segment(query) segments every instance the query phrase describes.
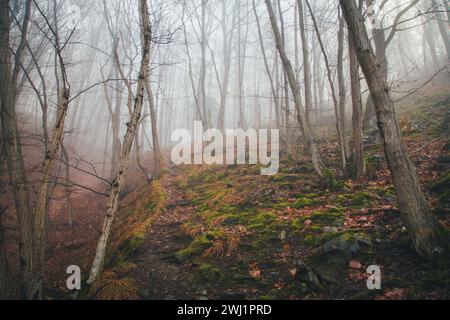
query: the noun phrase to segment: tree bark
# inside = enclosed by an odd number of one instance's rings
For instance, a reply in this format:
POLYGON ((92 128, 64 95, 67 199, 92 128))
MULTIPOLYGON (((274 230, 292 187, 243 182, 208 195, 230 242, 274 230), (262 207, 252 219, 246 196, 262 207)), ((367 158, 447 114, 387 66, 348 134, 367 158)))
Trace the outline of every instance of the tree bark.
POLYGON ((302 134, 310 153, 313 165, 317 174, 321 177, 323 177, 324 169, 316 144, 311 134, 311 130, 304 118, 302 108, 300 93, 300 86, 296 79, 292 65, 287 55, 284 47, 274 11, 270 0, 265 0, 269 15, 276 43, 277 49, 278 50, 286 72, 294 99, 297 111, 298 121, 301 127, 302 134))
POLYGON ((418 254, 425 258, 441 262, 448 262, 449 257, 448 253, 449 249, 448 239, 437 220, 431 213, 417 176, 416 170, 407 153, 396 117, 389 87, 385 79, 382 67, 378 63, 365 28, 363 17, 353 0, 339 0, 355 47, 355 51, 360 65, 366 78, 375 105, 378 121, 378 125, 384 145, 385 152, 394 183, 400 210, 411 239, 418 254))
POLYGON ((334 82, 333 82, 331 69, 329 61, 321 35, 318 26, 314 13, 310 5, 308 0, 305 0, 311 16, 316 33, 320 48, 324 57, 326 69, 327 69, 327 76, 331 91, 332 98, 334 106, 336 119, 336 124, 338 140, 340 147, 341 161, 341 165, 344 171, 347 165, 347 161, 344 142, 344 133, 341 121, 338 99, 336 93, 334 82))
POLYGON ((364 155, 363 134, 363 106, 361 92, 360 70, 354 47, 352 38, 349 35, 348 39, 349 45, 349 59, 350 69, 351 89, 351 93, 353 109, 352 121, 353 131, 353 156, 356 169, 356 178, 361 179, 365 176, 366 168, 364 155))
POLYGON ((151 83, 147 80, 146 85, 147 94, 149 101, 149 105, 151 121, 152 140, 154 156, 154 163, 153 178, 158 180, 161 176, 162 158, 161 150, 157 125, 157 115, 155 105, 155 101, 152 88, 151 87, 151 83))
POLYGON ((9 282, 8 273, 8 263, 7 258, 4 238, 3 219, 3 215, 4 213, 3 208, 0 207, 0 300, 6 300, 8 297, 8 286, 9 282))
POLYGON ((311 115, 313 104, 312 88, 311 79, 311 68, 309 58, 310 57, 309 48, 305 27, 305 17, 302 0, 297 0, 299 16, 300 36, 301 36, 303 59, 303 68, 305 88, 305 110, 306 120, 311 127, 311 115))
MULTIPOLYGON (((446 25, 444 21, 444 18, 440 12, 436 12, 436 18, 440 33, 442 41, 443 41, 445 49, 447 56, 448 62, 450 62, 450 41, 449 30, 448 25, 446 28, 446 25)), ((441 7, 440 6, 437 1, 438 0, 431 0, 433 5, 436 9, 436 10, 441 7)))
POLYGON ((349 158, 349 150, 347 134, 346 111, 346 85, 344 75, 344 51, 345 43, 344 45, 345 33, 345 21, 343 17, 339 11, 339 20, 338 43, 337 71, 338 76, 339 96, 339 101, 338 105, 339 113, 339 120, 341 128, 342 134, 342 145, 345 155, 346 160, 350 159, 349 158))
POLYGON ((119 204, 119 195, 123 188, 131 156, 132 145, 136 135, 136 132, 141 116, 144 98, 144 94, 149 71, 150 54, 150 50, 152 35, 147 0, 140 0, 140 18, 142 37, 142 58, 136 92, 133 111, 129 122, 127 126, 127 130, 124 139, 119 169, 111 189, 107 205, 107 211, 103 226, 101 235, 97 246, 96 253, 87 283, 91 284, 96 280, 103 269, 106 250, 111 231, 111 228, 118 210, 119 204))
MULTIPOLYGON (((6 155, 10 182, 13 189, 16 210, 19 222, 21 236, 20 243, 20 248, 21 290, 23 298, 30 299, 34 296, 35 289, 34 256, 33 227, 33 218, 31 211, 27 188, 27 183, 23 158, 20 138, 17 126, 17 117, 15 107, 15 89, 14 78, 17 79, 12 72, 9 35, 10 31, 10 26, 9 7, 10 1, 6 0, 0 1, 0 85, 1 107, 1 118, 4 142, 4 148, 6 155)), ((26 29, 22 29, 24 33, 22 39, 25 37, 26 29)), ((30 5, 31 1, 27 1, 27 7, 30 5)), ((16 54, 16 62, 20 58, 16 54)))
MULTIPOLYGON (((275 107, 275 111, 279 110, 279 101, 277 97, 277 92, 273 75, 271 70, 270 69, 268 61, 264 43, 260 21, 256 8, 255 0, 252 0, 253 9, 255 16, 257 25, 258 35, 264 62, 266 73, 268 77, 271 90, 275 107)), ((278 124, 278 120, 277 121, 277 126, 278 124)), ((278 119, 278 115, 277 118, 278 119)))

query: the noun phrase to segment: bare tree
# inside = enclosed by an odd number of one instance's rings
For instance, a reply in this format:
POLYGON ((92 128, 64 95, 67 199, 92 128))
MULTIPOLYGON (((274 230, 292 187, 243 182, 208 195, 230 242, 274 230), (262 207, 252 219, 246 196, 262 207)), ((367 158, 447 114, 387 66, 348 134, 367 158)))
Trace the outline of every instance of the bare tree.
POLYGON ((231 23, 229 17, 228 19, 227 4, 231 2, 226 0, 221 0, 222 10, 222 17, 220 22, 222 31, 223 43, 223 73, 222 78, 219 85, 220 87, 220 101, 218 119, 218 129, 223 131, 225 128, 225 114, 228 98, 229 92, 230 75, 232 62, 233 44, 236 26, 237 24, 237 12, 236 7, 239 2, 237 1, 233 1, 233 12, 231 18, 231 23))
POLYGON ((378 120, 378 126, 384 143, 384 147, 389 167, 393 178, 400 210, 412 241, 418 254, 426 258, 441 261, 448 260, 449 241, 441 226, 431 212, 417 176, 416 170, 407 153, 396 117, 388 85, 385 79, 383 67, 379 65, 369 40, 362 15, 359 11, 354 0, 340 0, 341 5, 355 49, 356 54, 360 65, 366 78, 374 103, 378 120))
MULTIPOLYGON (((385 81, 388 81, 389 70, 389 66, 387 58, 387 53, 388 47, 391 43, 399 30, 399 25, 403 16, 418 4, 420 0, 413 0, 397 14, 390 28, 385 28, 383 25, 383 19, 380 17, 376 17, 376 13, 372 7, 375 1, 376 0, 365 0, 366 6, 372 8, 369 12, 369 18, 373 24, 372 34, 375 47, 375 52, 378 63, 381 67, 385 81), (390 29, 389 33, 386 32, 390 29)), ((364 120, 366 127, 370 128, 375 117, 375 107, 371 95, 369 95, 366 108, 364 120)), ((379 11, 383 10, 388 1, 383 1, 380 6, 379 11)))
POLYGON ((131 156, 131 151, 134 140, 136 136, 136 132, 141 116, 143 105, 146 85, 149 73, 150 51, 152 36, 147 0, 140 0, 139 4, 139 13, 141 28, 141 54, 142 58, 140 68, 133 109, 124 139, 118 172, 111 188, 107 206, 107 211, 98 245, 88 281, 89 284, 93 283, 97 278, 103 269, 106 250, 111 231, 112 225, 118 210, 119 202, 119 196, 124 186, 127 171, 131 156))
POLYGON ((337 96, 335 86, 333 81, 331 68, 328 57, 316 19, 312 8, 307 0, 305 0, 311 16, 318 41, 325 61, 325 65, 327 70, 327 76, 331 92, 331 94, 335 111, 337 132, 338 139, 340 147, 341 161, 342 169, 343 167, 344 171, 347 165, 347 160, 345 148, 345 140, 344 135, 345 135, 341 117, 340 107, 337 96))
POLYGON ((0 85, 1 107, 1 119, 4 143, 4 148, 7 160, 9 176, 13 189, 16 210, 19 220, 19 224, 21 233, 20 248, 20 255, 22 282, 22 297, 29 299, 34 297, 36 292, 35 283, 35 275, 33 266, 35 263, 35 257, 33 225, 34 221, 29 202, 25 169, 20 138, 17 125, 16 104, 16 93, 17 81, 20 69, 20 64, 25 46, 32 1, 28 0, 25 5, 26 10, 22 26, 21 42, 15 54, 15 64, 13 68, 11 61, 10 44, 10 1, 0 1, 0 85))
POLYGON ((298 83, 291 63, 286 53, 274 11, 270 0, 265 0, 269 15, 278 51, 284 66, 291 88, 297 111, 298 121, 301 128, 303 137, 306 142, 307 147, 310 153, 313 165, 318 175, 322 177, 324 173, 324 168, 315 142, 312 136, 310 128, 304 118, 303 108, 301 103, 300 92, 300 87, 298 83))
POLYGON ((353 156, 356 169, 356 176, 359 180, 364 177, 366 172, 366 167, 364 155, 363 132, 363 108, 361 92, 360 70, 352 38, 349 35, 348 39, 350 72, 351 92, 353 111, 352 115, 353 137, 353 156))

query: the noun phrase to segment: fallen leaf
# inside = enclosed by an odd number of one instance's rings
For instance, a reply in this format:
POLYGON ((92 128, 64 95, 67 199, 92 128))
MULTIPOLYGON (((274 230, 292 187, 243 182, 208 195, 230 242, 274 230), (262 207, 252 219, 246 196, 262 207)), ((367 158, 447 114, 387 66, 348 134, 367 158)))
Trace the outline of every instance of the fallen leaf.
POLYGON ((290 269, 291 276, 294 278, 295 277, 297 273, 297 269, 295 268, 291 268, 293 269, 290 269))
POLYGON ((354 269, 358 270, 362 268, 362 263, 356 260, 354 260, 349 263, 349 267, 352 269, 354 269))
POLYGON ((405 290, 407 289, 395 288, 393 289, 388 291, 384 293, 383 297, 386 299, 393 300, 402 300, 406 298, 407 291, 405 290))
POLYGON ((256 279, 261 277, 261 270, 258 268, 257 263, 252 263, 249 267, 249 269, 250 267, 249 274, 252 278, 256 279))

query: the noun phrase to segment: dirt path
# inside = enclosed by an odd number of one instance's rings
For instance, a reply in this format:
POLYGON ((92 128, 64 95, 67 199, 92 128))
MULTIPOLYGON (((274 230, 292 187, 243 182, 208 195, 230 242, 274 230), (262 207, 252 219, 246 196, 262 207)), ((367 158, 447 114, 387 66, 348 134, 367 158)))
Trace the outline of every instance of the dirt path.
POLYGON ((185 195, 174 186, 174 182, 175 174, 163 178, 162 183, 166 191, 169 196, 167 206, 159 218, 148 232, 145 242, 139 250, 137 262, 138 268, 132 275, 136 280, 140 289, 140 295, 143 300, 205 299, 207 293, 196 287, 192 280, 192 268, 188 265, 184 265, 175 259, 175 253, 186 246, 189 242, 182 235, 180 228, 182 224, 192 216, 194 209, 185 199, 185 195))

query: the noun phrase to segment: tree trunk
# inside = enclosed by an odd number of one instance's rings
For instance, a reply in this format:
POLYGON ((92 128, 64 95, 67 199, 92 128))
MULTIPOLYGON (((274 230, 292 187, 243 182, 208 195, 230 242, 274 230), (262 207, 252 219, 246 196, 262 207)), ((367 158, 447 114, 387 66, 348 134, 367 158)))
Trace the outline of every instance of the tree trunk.
POLYGON ((10 182, 12 186, 16 210, 19 222, 21 236, 20 243, 20 264, 22 279, 21 289, 23 298, 30 299, 34 296, 35 289, 34 286, 35 282, 34 265, 33 218, 31 212, 27 189, 27 183, 25 173, 25 168, 22 153, 21 143, 17 126, 17 119, 15 107, 15 91, 12 72, 9 35, 10 31, 9 1, 0 1, 0 75, 1 119, 3 132, 4 146, 7 160, 10 182))
POLYGON ((332 78, 332 74, 331 69, 328 58, 322 38, 318 26, 317 21, 308 0, 305 0, 310 13, 316 33, 320 48, 324 57, 326 69, 327 69, 327 76, 330 87, 334 108, 335 109, 336 123, 338 141, 340 146, 341 162, 341 167, 345 170, 347 163, 344 140, 344 134, 340 116, 339 103, 336 94, 335 86, 332 78))
POLYGON ((154 156, 154 163, 153 178, 158 180, 161 176, 162 156, 157 125, 157 114, 155 108, 155 101, 152 88, 151 87, 151 83, 147 80, 146 85, 147 94, 149 101, 149 105, 151 121, 151 127, 152 137, 154 156))
POLYGON ((101 235, 97 246, 96 253, 87 283, 92 284, 103 270, 106 250, 111 231, 111 228, 118 210, 119 204, 119 195, 123 188, 131 156, 132 145, 136 135, 136 131, 140 120, 143 104, 145 87, 148 78, 150 57, 150 48, 152 36, 149 17, 147 0, 140 0, 140 18, 142 37, 142 58, 136 92, 135 98, 134 109, 131 116, 124 139, 120 161, 119 169, 116 177, 112 185, 107 205, 107 211, 103 226, 101 235))
POLYGON ((361 93, 361 86, 359 66, 354 47, 352 38, 349 35, 348 39, 349 45, 349 59, 350 69, 351 89, 351 93, 353 108, 352 124, 353 126, 353 156, 356 169, 356 178, 361 179, 365 176, 366 168, 364 155, 363 134, 363 107, 361 93))
POLYGON ((407 153, 396 117, 389 87, 385 79, 383 69, 378 63, 365 28, 362 15, 359 11, 354 1, 340 0, 341 6, 355 47, 355 51, 360 65, 366 78, 374 103, 378 119, 378 125, 384 144, 385 152, 396 190, 399 207, 406 226, 417 253, 423 257, 438 261, 449 260, 448 252, 449 248, 448 240, 436 218, 432 216, 431 212, 417 176, 416 170, 407 153))
POLYGON ((339 11, 339 20, 338 43, 338 47, 337 70, 338 75, 339 95, 339 101, 338 105, 339 113, 339 121, 341 126, 342 136, 342 145, 345 155, 346 160, 350 159, 349 158, 349 150, 346 126, 346 87, 344 75, 344 51, 345 25, 345 21, 343 17, 339 11))
POLYGON ((8 265, 4 238, 3 221, 3 215, 4 213, 3 208, 0 207, 0 301, 2 300, 6 300, 8 297, 8 285, 9 281, 8 274, 8 265))
POLYGON ((311 128, 311 115, 313 106, 313 102, 311 78, 311 68, 309 58, 310 57, 309 50, 308 42, 306 34, 305 25, 305 17, 302 0, 297 0, 297 3, 299 15, 299 19, 300 33, 302 45, 303 61, 303 66, 305 89, 305 110, 306 120, 311 128))
MULTIPOLYGON (((255 16, 257 25, 258 35, 264 62, 265 69, 269 80, 269 83, 274 102, 275 107, 275 111, 279 110, 279 102, 277 98, 277 92, 272 72, 270 69, 268 61, 263 38, 260 21, 256 8, 255 0, 252 0, 253 9, 255 16)), ((278 126, 278 122, 277 120, 277 124, 278 126)))
POLYGON ((289 81, 297 110, 298 121, 301 127, 302 134, 311 156, 313 165, 317 174, 322 178, 324 168, 314 140, 311 134, 311 130, 306 121, 304 120, 300 95, 300 87, 296 79, 294 71, 291 63, 287 56, 282 40, 281 36, 274 11, 270 0, 265 0, 269 15, 277 47, 289 81))
MULTIPOLYGON (((449 29, 445 22, 444 23, 444 18, 440 12, 436 12, 436 18, 440 33, 442 41, 443 41, 447 56, 448 62, 450 62, 450 42, 449 29)), ((432 0, 432 4, 436 9, 440 8, 439 4, 438 4, 437 0, 432 0)))
POLYGON ((232 59, 234 32, 236 27, 237 11, 234 7, 231 21, 231 28, 228 30, 226 21, 227 19, 227 8, 226 6, 227 0, 222 0, 222 18, 221 25, 222 29, 223 45, 224 57, 223 61, 224 71, 222 78, 221 85, 221 93, 219 110, 218 117, 218 129, 224 132, 225 128, 225 114, 227 103, 230 78, 231 66, 232 59))

